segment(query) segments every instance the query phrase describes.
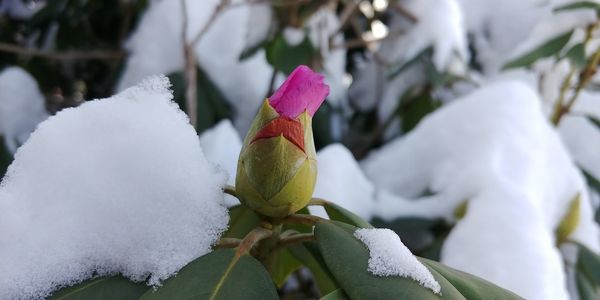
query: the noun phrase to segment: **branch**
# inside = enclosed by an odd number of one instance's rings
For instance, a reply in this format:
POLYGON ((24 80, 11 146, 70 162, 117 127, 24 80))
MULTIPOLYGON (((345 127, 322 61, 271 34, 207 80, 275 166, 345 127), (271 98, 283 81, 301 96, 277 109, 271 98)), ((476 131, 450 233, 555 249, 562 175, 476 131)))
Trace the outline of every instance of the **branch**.
POLYGON ((38 57, 55 60, 107 60, 118 60, 124 58, 124 52, 119 50, 115 51, 93 50, 78 51, 74 50, 58 52, 59 51, 49 51, 32 48, 28 48, 13 44, 5 43, 0 42, 0 52, 12 53, 15 54, 28 57, 38 57))
POLYGON ((239 246, 241 242, 241 240, 236 238, 221 238, 214 247, 218 249, 225 248, 234 248, 239 246))
POLYGON ((316 216, 310 215, 298 214, 294 214, 282 219, 282 223, 294 224, 309 225, 315 225, 316 223, 329 221, 329 220, 316 216))

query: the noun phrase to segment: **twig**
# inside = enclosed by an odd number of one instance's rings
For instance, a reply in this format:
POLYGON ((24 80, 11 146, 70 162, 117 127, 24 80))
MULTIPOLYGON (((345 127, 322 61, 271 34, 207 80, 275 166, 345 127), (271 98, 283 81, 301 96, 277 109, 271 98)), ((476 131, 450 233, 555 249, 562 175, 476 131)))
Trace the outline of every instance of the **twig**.
POLYGON ((0 52, 12 53, 28 57, 38 57, 55 60, 118 60, 124 58, 124 52, 119 50, 112 51, 96 50, 92 50, 78 51, 74 50, 64 51, 49 51, 32 48, 28 48, 13 44, 5 43, 0 42, 0 52))
POLYGON ((239 246, 242 240, 235 238, 221 238, 217 243, 215 246, 215 248, 219 249, 224 248, 234 248, 239 246))
POLYGON ((186 86, 185 93, 186 109, 192 126, 196 129, 197 123, 197 69, 196 64, 197 64, 193 46, 187 43, 188 21, 188 16, 186 0, 181 0, 182 10, 182 38, 185 62, 185 76, 186 86))
POLYGON ((221 0, 221 1, 215 8, 213 12, 206 23, 204 25, 200 31, 191 39, 190 45, 196 45, 201 39, 208 31, 217 18, 224 10, 228 5, 230 5, 231 0, 221 0))
POLYGON ((228 185, 226 185, 223 190, 224 192, 225 193, 237 198, 238 198, 238 195, 234 186, 228 185))
POLYGON ((295 234, 288 237, 281 238, 277 244, 275 248, 275 250, 287 247, 288 246, 296 244, 315 240, 315 236, 311 233, 304 233, 302 234, 295 234))
POLYGON ((316 223, 323 222, 327 222, 328 220, 317 216, 300 214, 294 214, 282 219, 282 223, 308 225, 315 225, 316 223))
POLYGON ((270 237, 273 233, 273 231, 261 227, 257 227, 250 232, 246 236, 240 243, 236 252, 236 254, 240 256, 249 252, 258 242, 262 240, 270 237))

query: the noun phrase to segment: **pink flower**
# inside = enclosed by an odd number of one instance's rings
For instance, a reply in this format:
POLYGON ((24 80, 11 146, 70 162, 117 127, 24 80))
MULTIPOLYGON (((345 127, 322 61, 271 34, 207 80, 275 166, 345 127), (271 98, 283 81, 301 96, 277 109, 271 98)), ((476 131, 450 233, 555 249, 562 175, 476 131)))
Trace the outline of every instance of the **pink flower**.
POLYGON ((288 77, 284 83, 279 88, 269 99, 270 104, 279 114, 288 118, 295 119, 305 111, 312 117, 318 109, 329 93, 329 87, 323 81, 323 76, 314 72, 307 66, 301 65, 296 68, 288 77))

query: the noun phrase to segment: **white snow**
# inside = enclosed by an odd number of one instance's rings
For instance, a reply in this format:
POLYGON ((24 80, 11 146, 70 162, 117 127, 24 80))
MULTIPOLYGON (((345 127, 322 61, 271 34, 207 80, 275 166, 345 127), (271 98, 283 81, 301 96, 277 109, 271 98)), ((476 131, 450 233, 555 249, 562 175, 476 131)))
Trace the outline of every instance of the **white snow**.
POLYGON ((598 227, 595 223, 584 181, 558 136, 543 114, 537 94, 526 85, 517 81, 507 81, 487 85, 466 96, 447 105, 427 117, 412 131, 404 137, 388 144, 367 158, 362 164, 367 176, 380 188, 386 189, 397 196, 415 199, 411 201, 403 199, 395 206, 389 204, 393 199, 388 192, 378 192, 376 213, 386 211, 386 218, 394 217, 392 211, 397 211, 397 216, 414 215, 421 209, 433 209, 422 214, 440 216, 445 213, 447 219, 452 219, 453 209, 465 200, 469 201, 467 215, 456 224, 446 241, 442 253, 442 262, 454 267, 482 277, 511 290, 528 299, 563 299, 567 298, 562 263, 555 242, 554 231, 564 215, 571 200, 579 192, 583 194, 579 225, 570 237, 597 251, 600 247, 598 227), (426 191, 430 191, 434 195, 418 198, 426 191))
POLYGON ((164 77, 153 77, 113 97, 87 102, 76 108, 65 109, 41 124, 26 143, 17 152, 14 160, 0 186, 0 299, 44 298, 55 288, 84 280, 94 275, 100 276, 120 273, 136 282, 149 278, 148 284, 155 285, 173 274, 190 261, 209 252, 212 245, 227 226, 228 218, 221 190, 227 178, 204 158, 197 135, 185 116, 171 100, 168 80, 164 77))
MULTIPOLYGON (((200 144, 207 160, 217 165, 228 174, 228 179, 227 183, 230 185, 235 185, 235 177, 237 173, 237 165, 238 159, 242 146, 242 141, 236 130, 228 119, 227 119, 220 122, 212 128, 203 132, 200 136, 200 144)), ((225 204, 229 207, 239 204, 239 200, 231 195, 225 195, 225 204)))
MULTIPOLYGON (((238 59, 246 46, 247 28, 251 15, 251 5, 238 5, 226 9, 217 18, 195 48, 199 63, 234 108, 236 113, 235 125, 241 132, 247 129, 261 103, 266 95, 272 73, 272 69, 266 61, 264 50, 260 50, 254 55, 242 61, 238 59), (257 109, 248 109, 253 106, 257 109)), ((128 40, 126 47, 130 54, 117 89, 121 90, 137 82, 147 76, 159 73, 169 73, 183 70, 182 12, 180 0, 166 0, 162 1, 153 1, 140 21, 136 30, 128 40)), ((188 42, 203 28, 220 0, 206 0, 202 1, 186 0, 188 21, 187 36, 188 42)))
POLYGON ((446 70, 453 60, 458 59, 464 63, 468 61, 469 56, 467 46, 466 32, 461 10, 456 0, 406 0, 398 3, 415 16, 417 20, 415 24, 407 24, 406 17, 394 14, 389 25, 389 34, 397 34, 398 30, 408 29, 407 33, 389 38, 382 43, 380 53, 388 62, 407 61, 432 45, 434 50, 433 59, 434 64, 438 70, 446 70))
POLYGON ((375 275, 384 277, 393 276, 398 276, 412 279, 418 282, 422 286, 431 290, 435 293, 441 295, 441 287, 427 268, 417 260, 415 256, 410 251, 401 241, 396 233, 388 229, 359 229, 354 232, 355 237, 364 243, 367 247, 370 253, 370 257, 368 263, 368 271, 375 275))
MULTIPOLYGON (((323 149, 318 152, 318 173, 314 196, 324 199, 337 204, 353 212, 362 218, 367 220, 371 218, 373 207, 374 188, 371 182, 367 179, 349 150, 340 144, 332 144, 323 149)), ((309 207, 311 212, 319 212, 318 207, 309 207)))
POLYGON ((4 141, 9 151, 14 153, 19 145, 23 144, 39 123, 47 118, 48 114, 45 108, 45 99, 41 92, 35 79, 28 73, 20 67, 10 67, 3 70, 0 74, 0 136, 4 136, 4 141))
POLYGON ((578 98, 572 110, 573 114, 568 114, 564 116, 560 123, 559 130, 563 139, 573 158, 577 163, 596 178, 600 178, 600 160, 598 159, 600 151, 600 128, 592 123, 587 119, 586 115, 592 116, 600 120, 600 93, 583 91, 578 98))

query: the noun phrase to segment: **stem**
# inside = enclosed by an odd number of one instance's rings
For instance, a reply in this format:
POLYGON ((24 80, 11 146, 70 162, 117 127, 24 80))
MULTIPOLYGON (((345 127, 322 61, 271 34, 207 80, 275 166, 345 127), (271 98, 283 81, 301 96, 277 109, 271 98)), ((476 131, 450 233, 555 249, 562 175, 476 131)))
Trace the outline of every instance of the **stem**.
POLYGON ((232 196, 239 199, 239 196, 236 191, 235 187, 230 185, 226 185, 223 190, 223 192, 232 196))
POLYGON ((239 246, 242 240, 234 238, 221 238, 214 247, 217 249, 228 248, 234 248, 239 246))
POLYGON ((317 223, 322 222, 326 222, 329 220, 316 216, 300 214, 294 214, 282 219, 282 223, 291 224, 309 225, 313 226, 317 223))
POLYGON ((272 231, 271 229, 272 234, 269 238, 260 243, 257 249, 258 254, 257 258, 265 267, 270 273, 273 269, 275 263, 275 259, 276 255, 275 256, 276 246, 280 240, 280 236, 282 228, 282 224, 274 224, 272 231))
POLYGON ((311 233, 304 233, 302 234, 294 234, 288 237, 281 238, 276 246, 276 250, 290 246, 296 244, 315 240, 315 236, 311 233))
POLYGON ((328 204, 329 202, 327 200, 320 198, 312 198, 309 203, 308 205, 311 206, 324 206, 328 204))
POLYGON ((273 231, 261 227, 257 227, 250 232, 246 236, 240 243, 237 248, 237 254, 242 255, 250 252, 250 251, 258 242, 262 240, 270 237, 273 235, 273 231))

